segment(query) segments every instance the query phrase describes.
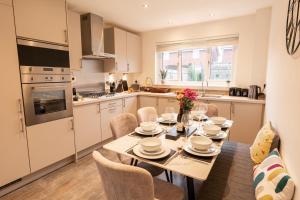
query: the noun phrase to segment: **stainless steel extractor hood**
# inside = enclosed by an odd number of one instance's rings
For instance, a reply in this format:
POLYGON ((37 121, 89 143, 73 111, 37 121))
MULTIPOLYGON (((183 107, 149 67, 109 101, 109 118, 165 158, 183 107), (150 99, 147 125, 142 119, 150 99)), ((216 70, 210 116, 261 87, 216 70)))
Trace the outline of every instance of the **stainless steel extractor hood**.
POLYGON ((100 16, 90 13, 85 14, 81 15, 81 30, 82 50, 83 58, 90 59, 109 59, 116 58, 114 54, 105 53, 104 50, 104 34, 103 29, 104 25, 103 18, 100 16))

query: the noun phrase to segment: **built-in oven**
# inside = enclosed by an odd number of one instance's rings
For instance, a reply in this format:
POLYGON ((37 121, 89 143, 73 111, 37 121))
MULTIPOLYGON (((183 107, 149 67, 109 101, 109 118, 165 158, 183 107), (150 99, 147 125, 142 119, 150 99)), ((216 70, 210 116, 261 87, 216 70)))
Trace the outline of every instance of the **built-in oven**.
POLYGON ((29 126, 69 117, 73 117, 72 102, 72 91, 70 70, 69 63, 69 56, 68 47, 54 44, 50 44, 33 41, 29 41, 21 39, 18 39, 18 53, 20 66, 22 86, 26 125, 29 126))

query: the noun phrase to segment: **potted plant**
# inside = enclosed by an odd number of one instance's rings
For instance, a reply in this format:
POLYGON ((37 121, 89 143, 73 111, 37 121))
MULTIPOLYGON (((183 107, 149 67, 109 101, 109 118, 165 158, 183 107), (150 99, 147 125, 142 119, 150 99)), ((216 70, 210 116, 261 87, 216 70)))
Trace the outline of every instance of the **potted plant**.
POLYGON ((161 68, 160 71, 161 83, 164 84, 165 82, 165 78, 166 80, 168 70, 163 68, 161 68))
POLYGON ((198 96, 196 92, 192 90, 187 88, 188 89, 184 89, 184 90, 177 93, 177 97, 176 97, 179 102, 180 108, 179 115, 178 113, 177 121, 180 122, 181 118, 183 114, 183 113, 190 112, 194 106, 194 102, 197 98, 197 96, 198 96))

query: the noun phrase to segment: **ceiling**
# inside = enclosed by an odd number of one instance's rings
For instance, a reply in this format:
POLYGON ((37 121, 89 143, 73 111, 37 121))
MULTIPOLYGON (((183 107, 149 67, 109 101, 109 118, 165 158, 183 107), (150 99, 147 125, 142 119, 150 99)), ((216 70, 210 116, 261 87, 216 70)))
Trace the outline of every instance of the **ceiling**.
POLYGON ((136 32, 143 32, 152 30, 203 22, 245 15, 253 13, 258 9, 270 6, 273 0, 67 0, 69 7, 72 9, 83 13, 90 12, 97 14, 103 17, 106 22, 118 25, 136 32), (147 4, 148 8, 143 7, 147 4))

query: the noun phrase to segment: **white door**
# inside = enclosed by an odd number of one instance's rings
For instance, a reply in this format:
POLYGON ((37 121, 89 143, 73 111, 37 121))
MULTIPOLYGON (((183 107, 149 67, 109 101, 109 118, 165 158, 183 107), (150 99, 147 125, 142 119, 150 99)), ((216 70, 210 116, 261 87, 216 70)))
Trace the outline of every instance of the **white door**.
POLYGON ((13 0, 14 7, 15 21, 16 26, 16 30, 17 36, 39 40, 62 44, 68 44, 67 34, 66 9, 66 4, 65 0, 13 0))
POLYGON ((127 56, 128 68, 128 72, 134 73, 141 72, 141 55, 142 57, 141 51, 142 53, 141 46, 141 40, 140 36, 137 35, 129 32, 126 33, 127 41, 127 56))
POLYGON ((24 119, 22 96, 17 53, 16 44, 16 40, 12 7, 0 4, 0 27, 3 27, 0 33, 0 67, 3 71, 0 74, 0 88, 2 99, 1 97, 0 111, 0 156, 1 160, 0 165, 0 187, 8 183, 24 176, 30 173, 28 154, 26 134, 24 119))
POLYGON ((230 131, 230 140, 243 143, 252 144, 258 132, 262 126, 263 121, 264 109, 264 105, 262 104, 240 103, 232 103, 232 110, 231 115, 234 122, 233 126, 230 131))
POLYGON ((62 119, 45 123, 31 126, 27 127, 29 153, 31 168, 32 172, 39 170, 63 159, 74 154, 75 154, 74 133, 73 118, 65 118, 62 119))
POLYGON ((110 121, 115 117, 123 112, 122 109, 122 105, 118 105, 120 106, 115 106, 103 109, 101 109, 101 121, 102 137, 102 141, 106 140, 110 138, 112 138, 112 132, 110 126, 110 121))
POLYGON ((158 113, 158 98, 156 97, 143 96, 139 96, 139 108, 146 107, 152 107, 156 108, 156 109, 158 113))
POLYGON ((135 115, 136 117, 137 113, 137 97, 127 97, 129 98, 124 98, 124 103, 123 112, 126 113, 130 113, 135 115))
POLYGON ((126 31, 122 30, 118 28, 114 28, 114 36, 115 42, 114 40, 115 46, 115 56, 116 54, 115 63, 115 68, 116 72, 128 72, 127 59, 126 50, 127 52, 126 45, 126 31))
POLYGON ((74 120, 75 135, 76 149, 78 151, 80 151, 98 143, 101 142, 101 124, 100 105, 98 104, 87 104, 89 105, 78 106, 73 108, 74 120))
POLYGON ((82 54, 81 34, 80 15, 80 14, 76 12, 69 10, 68 11, 68 31, 69 47, 70 67, 72 71, 76 71, 81 70, 82 62, 81 64, 82 54))
POLYGON ((213 104, 217 106, 218 108, 218 116, 223 117, 225 117, 227 119, 231 119, 231 102, 214 101, 212 101, 208 100, 210 101, 208 101, 209 104, 213 104))
POLYGON ((159 98, 158 103, 158 108, 159 106, 158 113, 160 115, 164 113, 165 113, 165 108, 168 107, 173 107, 175 112, 178 113, 180 108, 179 103, 176 99, 177 98, 159 98))

